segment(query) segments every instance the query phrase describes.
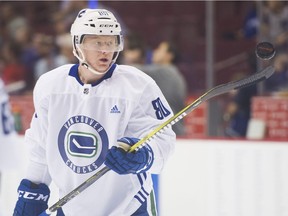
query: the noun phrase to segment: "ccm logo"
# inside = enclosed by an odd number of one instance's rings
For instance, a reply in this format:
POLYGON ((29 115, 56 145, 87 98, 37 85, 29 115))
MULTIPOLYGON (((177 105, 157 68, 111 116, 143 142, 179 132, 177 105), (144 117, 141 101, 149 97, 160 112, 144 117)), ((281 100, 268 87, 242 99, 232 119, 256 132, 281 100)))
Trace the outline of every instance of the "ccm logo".
POLYGON ((100 24, 100 27, 105 27, 112 28, 114 26, 111 24, 100 24))
POLYGON ((33 193, 25 191, 23 191, 19 190, 18 192, 18 196, 21 197, 25 198, 23 199, 35 200, 39 201, 41 200, 47 202, 49 197, 49 195, 45 195, 38 193, 40 194, 36 193, 33 193))

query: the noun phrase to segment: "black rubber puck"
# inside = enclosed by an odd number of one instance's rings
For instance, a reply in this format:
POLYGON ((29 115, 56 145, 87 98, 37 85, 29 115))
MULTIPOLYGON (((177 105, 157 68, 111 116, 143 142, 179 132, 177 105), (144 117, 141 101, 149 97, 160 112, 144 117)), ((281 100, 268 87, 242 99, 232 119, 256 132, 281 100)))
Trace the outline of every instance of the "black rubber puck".
POLYGON ((257 57, 261 59, 262 60, 268 60, 274 57, 276 52, 274 47, 271 43, 267 42, 261 42, 257 44, 255 52, 257 57))

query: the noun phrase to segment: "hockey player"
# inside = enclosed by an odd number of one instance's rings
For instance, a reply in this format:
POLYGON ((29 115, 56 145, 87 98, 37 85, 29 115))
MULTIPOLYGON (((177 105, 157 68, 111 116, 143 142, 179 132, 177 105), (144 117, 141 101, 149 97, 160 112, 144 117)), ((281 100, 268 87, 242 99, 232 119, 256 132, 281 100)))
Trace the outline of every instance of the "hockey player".
POLYGON ((7 92, 5 90, 3 81, 0 78, 0 136, 1 144, 3 144, 5 140, 6 140, 15 134, 15 130, 13 117, 11 113, 9 99, 7 92))
POLYGON ((37 82, 34 91, 34 99, 35 113, 32 119, 31 126, 25 133, 26 141, 31 147, 30 163, 27 174, 21 182, 18 189, 19 197, 14 210, 14 216, 22 215, 37 216, 46 209, 50 192, 48 186, 52 180, 59 189, 59 193, 62 197, 71 191, 106 165, 113 170, 105 175, 83 192, 64 205, 57 215, 82 216, 106 216, 157 215, 156 211, 151 174, 160 173, 167 159, 173 151, 175 142, 175 133, 170 129, 136 152, 128 153, 118 146, 119 142, 132 145, 140 138, 146 135, 154 128, 165 121, 173 115, 171 109, 156 83, 148 76, 141 71, 131 66, 114 64, 123 46, 123 41, 120 25, 111 12, 103 9, 83 9, 79 13, 71 27, 74 54, 79 60, 79 64, 74 65, 70 64, 62 66, 42 75, 37 82))
POLYGON ((9 97, 6 91, 5 92, 4 83, 0 77, 0 184, 0 216, 5 215, 6 213, 6 207, 3 203, 5 199, 2 195, 4 187, 3 186, 3 182, 1 178, 3 178, 3 174, 8 170, 16 170, 17 166, 15 163, 17 164, 19 156, 17 153, 18 148, 16 141, 16 133, 14 125, 14 119, 10 109, 9 97))

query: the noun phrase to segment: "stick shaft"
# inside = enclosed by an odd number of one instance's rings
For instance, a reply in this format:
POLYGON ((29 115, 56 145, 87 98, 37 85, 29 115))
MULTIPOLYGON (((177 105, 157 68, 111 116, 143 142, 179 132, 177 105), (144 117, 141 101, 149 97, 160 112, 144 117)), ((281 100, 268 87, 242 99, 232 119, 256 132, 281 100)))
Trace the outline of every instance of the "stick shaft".
POLYGON ((58 209, 60 208, 72 199, 83 191, 100 178, 111 169, 106 166, 100 170, 85 181, 76 188, 62 198, 49 208, 46 210, 46 214, 50 215, 50 214, 54 212, 58 209))
POLYGON ((267 79, 273 74, 275 70, 272 66, 268 66, 268 67, 264 69, 259 72, 247 77, 237 81, 230 82, 225 84, 219 85, 213 88, 206 92, 197 99, 192 103, 187 106, 175 115, 162 124, 147 135, 130 148, 130 152, 136 150, 143 144, 147 142, 149 142, 159 134, 161 133, 167 128, 173 125, 179 121, 196 108, 203 102, 208 100, 214 97, 228 92, 232 90, 241 88, 249 86, 257 83, 263 80, 267 79))

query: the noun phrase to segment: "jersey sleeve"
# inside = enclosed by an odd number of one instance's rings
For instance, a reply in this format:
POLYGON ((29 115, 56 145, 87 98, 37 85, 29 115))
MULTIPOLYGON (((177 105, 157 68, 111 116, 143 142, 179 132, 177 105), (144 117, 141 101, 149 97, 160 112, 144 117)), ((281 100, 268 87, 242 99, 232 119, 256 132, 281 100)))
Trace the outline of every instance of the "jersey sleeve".
MULTIPOLYGON (((127 136, 141 138, 145 136, 150 132, 161 124, 166 121, 174 115, 168 103, 163 95, 161 91, 154 81, 148 84, 145 88, 133 112, 126 131, 127 136)), ((152 166, 148 171, 155 174, 161 173, 165 163, 170 155, 174 150, 176 138, 174 131, 170 128, 164 131, 161 135, 152 140, 149 144, 153 150, 154 156, 154 161, 152 166)))
POLYGON ((48 185, 51 183, 51 178, 49 174, 46 159, 46 152, 45 148, 46 142, 47 126, 48 122, 47 117, 47 109, 48 99, 42 96, 41 84, 37 83, 34 90, 33 95, 34 95, 33 99, 35 111, 33 115, 30 127, 25 134, 25 141, 30 151, 29 163, 26 178, 36 183, 44 183, 48 185))

